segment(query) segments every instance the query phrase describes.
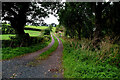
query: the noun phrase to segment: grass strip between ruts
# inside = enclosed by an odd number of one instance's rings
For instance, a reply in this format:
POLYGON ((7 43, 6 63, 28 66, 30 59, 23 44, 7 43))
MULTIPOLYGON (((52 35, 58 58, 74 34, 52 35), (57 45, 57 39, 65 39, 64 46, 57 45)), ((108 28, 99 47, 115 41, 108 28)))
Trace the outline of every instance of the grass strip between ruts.
POLYGON ((55 42, 54 43, 51 48, 50 48, 46 51, 39 55, 39 57, 35 58, 39 60, 47 58, 52 52, 56 50, 59 44, 57 39, 54 35, 53 37, 55 42))

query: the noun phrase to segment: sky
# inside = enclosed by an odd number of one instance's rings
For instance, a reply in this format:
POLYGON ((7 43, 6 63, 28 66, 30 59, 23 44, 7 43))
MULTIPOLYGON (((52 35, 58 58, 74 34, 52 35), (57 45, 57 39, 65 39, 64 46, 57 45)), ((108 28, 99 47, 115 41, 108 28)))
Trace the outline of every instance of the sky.
MULTIPOLYGON (((58 25, 59 23, 57 19, 58 18, 53 15, 49 14, 49 18, 46 18, 44 19, 45 23, 49 24, 54 23, 58 25)), ((66 0, 62 0, 62 2, 66 2, 66 0)), ((110 0, 105 0, 107 2, 110 0)), ((1 24, 1 19, 0 22, 1 24)))
MULTIPOLYGON (((48 19, 47 17, 46 19, 45 17, 44 22, 48 24, 54 23, 58 25, 59 23, 57 19, 57 17, 55 17, 55 16, 50 14, 48 19)), ((0 22, 1 24, 1 19, 0 22)), ((2 22, 4 22, 3 20, 2 22)), ((8 22, 7 20, 6 22, 8 22)))
POLYGON ((55 17, 55 16, 50 14, 49 17, 49 18, 44 19, 45 23, 49 24, 54 23, 58 25, 59 23, 57 19, 57 17, 55 17))
MULTIPOLYGON (((56 17, 52 15, 49 15, 49 18, 44 19, 45 23, 49 24, 54 23, 59 24, 59 23, 56 17)), ((66 2, 66 0, 62 0, 62 2, 66 2)), ((107 2, 110 0, 105 0, 107 2)))

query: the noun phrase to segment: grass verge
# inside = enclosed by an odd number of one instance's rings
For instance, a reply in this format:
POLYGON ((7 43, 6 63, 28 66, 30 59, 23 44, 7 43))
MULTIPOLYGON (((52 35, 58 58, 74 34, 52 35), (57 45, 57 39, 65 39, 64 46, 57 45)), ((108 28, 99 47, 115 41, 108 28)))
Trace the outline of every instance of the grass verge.
POLYGON ((78 48, 75 48, 72 46, 71 45, 68 41, 67 39, 67 41, 60 38, 59 38, 62 42, 64 47, 63 54, 63 62, 64 74, 64 78, 113 78, 120 79, 120 68, 119 68, 115 66, 111 65, 105 61, 104 63, 100 61, 98 62, 96 59, 98 58, 95 56, 98 56, 97 52, 90 51, 88 50, 84 50, 80 48, 82 47, 78 48))
POLYGON ((59 44, 57 39, 54 35, 53 37, 55 42, 54 43, 51 48, 50 48, 46 51, 39 55, 39 57, 35 59, 39 60, 47 58, 52 52, 56 50, 59 44))
POLYGON ((41 49, 45 47, 51 42, 51 37, 50 40, 46 42, 41 43, 32 45, 33 46, 26 47, 22 47, 12 48, 10 47, 2 48, 2 60, 10 59, 15 57, 18 56, 28 53, 34 52, 41 49))

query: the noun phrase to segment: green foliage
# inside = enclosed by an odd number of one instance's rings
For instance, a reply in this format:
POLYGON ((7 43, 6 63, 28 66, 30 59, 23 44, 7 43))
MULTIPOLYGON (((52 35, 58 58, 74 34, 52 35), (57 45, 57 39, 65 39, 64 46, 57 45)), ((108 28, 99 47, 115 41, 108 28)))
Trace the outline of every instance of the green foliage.
POLYGON ((36 24, 39 25, 36 23, 39 19, 43 24, 43 18, 47 17, 49 14, 57 13, 59 11, 56 11, 60 8, 61 4, 59 3, 49 2, 51 3, 47 3, 31 2, 19 2, 21 3, 17 2, 9 3, 4 2, 2 5, 3 10, 2 11, 2 16, 3 18, 1 19, 8 21, 10 21, 11 25, 15 30, 16 33, 20 35, 20 34, 24 34, 24 28, 26 23, 28 22, 34 24, 36 24), (29 16, 31 16, 31 18, 26 18, 29 16), (13 10, 10 9, 12 8, 13 10), (9 10, 8 8, 9 6, 9 10), (34 14, 33 12, 34 10, 34 14))
POLYGON ((60 32, 58 31, 63 32, 64 29, 61 25, 60 27, 56 27, 56 28, 55 32, 57 33, 60 32))
POLYGON ((45 29, 44 34, 45 35, 50 35, 50 30, 49 29, 45 29))
MULTIPOLYGON (((0 35, 0 37, 2 37, 0 40, 9 40, 11 36, 12 37, 15 36, 15 30, 9 25, 11 24, 2 24, 2 35, 0 35)), ((30 33, 28 34, 32 37, 35 37, 40 36, 42 31, 37 31, 29 30, 25 30, 24 29, 25 33, 30 33)), ((42 26, 41 28, 40 26, 40 29, 45 29, 49 27, 42 26)), ((31 28, 35 28, 35 26, 27 26, 31 28)), ((39 27, 37 27, 38 28, 39 30, 39 27)))
POLYGON ((2 24, 2 34, 15 34, 15 32, 14 28, 10 27, 12 26, 6 24, 2 24))
POLYGON ((52 31, 53 26, 51 24, 49 27, 50 32, 51 31, 52 31))
POLYGON ((50 48, 46 51, 41 54, 40 55, 38 58, 35 59, 39 60, 44 59, 48 57, 51 53, 57 49, 59 43, 58 42, 57 38, 54 36, 53 37, 55 41, 51 48, 50 48))
MULTIPOLYGON (((110 58, 109 57, 108 59, 106 55, 104 59, 106 58, 107 58, 106 60, 102 61, 104 60, 96 60, 101 57, 98 56, 100 55, 99 52, 95 52, 88 50, 82 49, 82 45, 79 44, 74 42, 69 42, 69 41, 67 38, 66 40, 62 40, 64 46, 63 55, 64 55, 63 58, 64 75, 65 78, 120 78, 120 68, 114 65, 109 64, 109 62, 108 62, 110 58)), ((117 58, 118 57, 114 58, 116 60, 117 58)), ((113 52, 112 54, 114 54, 113 52)))
MULTIPOLYGON (((100 2, 86 3, 88 2, 84 3, 78 2, 76 3, 66 2, 64 6, 63 4, 62 10, 61 8, 58 15, 60 16, 59 17, 60 24, 64 26, 66 30, 65 29, 65 34, 66 36, 70 36, 72 38, 77 38, 81 39, 81 37, 88 38, 90 38, 95 40, 95 44, 93 45, 97 46, 97 43, 102 40, 99 40, 108 34, 113 40, 117 35, 118 37, 118 38, 116 42, 117 44, 119 40, 120 41, 120 24, 120 14, 119 10, 120 6, 120 2, 111 4, 107 2, 106 3, 104 2, 98 3, 100 2), (95 39, 93 38, 97 38, 95 39)), ((57 28, 56 31, 57 32, 58 32, 57 28)))
MULTIPOLYGON (((51 42, 51 38, 49 37, 47 38, 50 38, 50 40, 46 39, 48 40, 42 40, 45 42, 41 42, 40 38, 41 39, 42 38, 37 37, 39 38, 35 37, 37 38, 32 38, 31 44, 33 44, 31 46, 23 47, 18 47, 14 48, 8 47, 2 48, 2 57, 3 61, 5 59, 10 59, 15 57, 18 56, 28 53, 34 52, 43 48, 49 44, 51 42), (40 40, 40 41, 39 42, 39 40, 40 40), (36 43, 37 43, 37 44, 36 45, 36 43)), ((18 45, 18 43, 15 44, 18 45)))
POLYGON ((59 18, 60 24, 64 26, 66 30, 65 29, 66 36, 70 36, 72 38, 79 38, 80 40, 81 36, 81 35, 87 37, 89 37, 91 35, 92 31, 93 23, 90 22, 93 21, 94 16, 90 13, 92 13, 91 7, 88 7, 88 4, 90 3, 74 3, 66 2, 64 7, 60 10, 59 14, 60 20, 59 18), (86 16, 87 15, 89 16, 86 16))

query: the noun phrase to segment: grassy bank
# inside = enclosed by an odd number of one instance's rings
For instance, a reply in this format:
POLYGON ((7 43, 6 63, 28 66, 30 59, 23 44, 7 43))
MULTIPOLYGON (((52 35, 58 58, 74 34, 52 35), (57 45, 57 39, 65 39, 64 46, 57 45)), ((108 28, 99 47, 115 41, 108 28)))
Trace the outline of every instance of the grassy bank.
POLYGON ((100 59, 98 60, 100 54, 98 52, 94 52, 89 50, 86 50, 82 49, 82 48, 81 44, 75 44, 74 42, 70 43, 69 40, 64 39, 66 40, 61 39, 63 43, 64 48, 63 53, 63 61, 64 73, 64 77, 67 78, 119 78, 120 80, 120 68, 114 65, 112 65, 109 63, 110 57, 104 56, 108 59, 104 60, 102 59, 101 61, 100 59))
MULTIPOLYGON (((45 41, 41 43, 41 42, 37 44, 34 44, 30 46, 26 47, 20 47, 12 48, 10 47, 2 48, 2 58, 3 60, 8 59, 14 58, 14 57, 22 55, 28 53, 34 52, 43 48, 48 45, 51 41, 51 37, 49 41, 45 41)), ((39 39, 39 38, 38 37, 38 39, 39 39)))

